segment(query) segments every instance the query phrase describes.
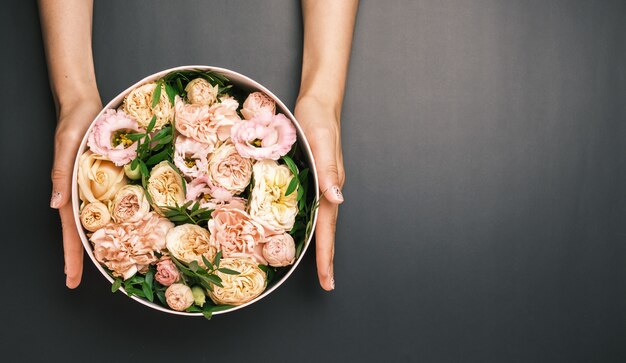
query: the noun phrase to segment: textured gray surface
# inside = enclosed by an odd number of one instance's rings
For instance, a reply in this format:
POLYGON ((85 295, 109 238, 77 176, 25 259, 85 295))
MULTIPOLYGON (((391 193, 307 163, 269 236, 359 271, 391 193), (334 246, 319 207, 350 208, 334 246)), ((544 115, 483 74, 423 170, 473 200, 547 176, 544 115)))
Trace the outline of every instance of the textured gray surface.
MULTIPOLYGON (((34 3, 14 1, 13 10, 2 13, 3 73, 0 144, 3 178, 3 247, 0 346, 17 361, 59 360, 80 361, 258 360, 262 361, 587 362, 616 362, 625 361, 626 313, 626 105, 626 4, 622 1, 395 0, 361 2, 343 117, 345 163, 348 176, 337 236, 336 261, 337 291, 326 295, 317 286, 313 255, 309 255, 290 280, 267 299, 244 310, 208 321, 167 316, 151 311, 119 294, 109 294, 108 285, 93 266, 86 265, 83 285, 76 291, 64 290, 58 218, 47 208, 54 119, 34 3)), ((94 46, 98 80, 104 102, 143 76, 170 66, 195 63, 228 67, 248 75, 268 86, 292 108, 298 88, 302 32, 298 1, 255 1, 101 1, 96 3, 94 46)))

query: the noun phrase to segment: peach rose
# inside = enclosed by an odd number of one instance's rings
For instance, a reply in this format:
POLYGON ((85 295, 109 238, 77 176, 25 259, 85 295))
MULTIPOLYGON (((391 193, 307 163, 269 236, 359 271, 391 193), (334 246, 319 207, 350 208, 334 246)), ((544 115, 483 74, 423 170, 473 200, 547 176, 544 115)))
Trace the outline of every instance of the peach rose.
POLYGON ((92 203, 100 201, 107 201, 111 200, 120 188, 128 183, 122 167, 118 167, 104 157, 93 153, 91 151, 87 151, 79 157, 79 167, 77 180, 79 188, 79 194, 80 198, 83 202, 92 203))
POLYGON ((208 164, 208 176, 213 185, 223 188, 232 194, 237 194, 242 193, 249 184, 252 174, 252 165, 253 161, 251 159, 242 157, 237 151, 232 143, 226 142, 216 149, 209 159, 208 164))
POLYGON ((126 185, 117 192, 111 204, 111 212, 113 220, 118 223, 133 223, 142 220, 150 210, 150 205, 143 188, 137 185, 126 185))
POLYGON ((294 239, 287 232, 269 237, 267 242, 263 245, 263 255, 270 266, 277 267, 281 267, 290 265, 294 263, 296 251, 294 239))
POLYGON ((163 161, 153 167, 151 171, 147 186, 147 190, 151 197, 155 211, 160 212, 162 207, 173 207, 184 204, 185 197, 182 177, 177 171, 173 169, 167 161, 163 161))
POLYGON ((165 286, 169 286, 176 282, 180 281, 180 273, 178 269, 172 260, 168 256, 163 256, 159 261, 156 266, 157 271, 154 277, 156 281, 165 286))
POLYGON ((167 250, 177 259, 184 262, 189 263, 193 261, 197 261, 199 265, 204 266, 202 256, 206 257, 209 261, 213 260, 217 252, 217 244, 213 241, 211 241, 209 232, 206 229, 194 224, 184 224, 171 229, 167 234, 165 238, 167 250))
POLYGON ((174 114, 172 106, 165 90, 165 86, 161 84, 161 92, 159 101, 153 109, 152 102, 153 94, 157 85, 156 81, 138 87, 132 90, 125 98, 122 107, 123 111, 137 121, 140 127, 146 129, 155 115, 156 121, 153 131, 157 131, 167 124, 171 122, 174 114))
POLYGON ((249 120, 258 115, 262 113, 269 113, 274 116, 276 108, 275 101, 268 96, 262 92, 254 92, 249 94, 244 102, 241 110, 241 114, 243 115, 244 119, 249 120))
POLYGON ((165 237, 167 233, 174 225, 167 219, 151 211, 140 221, 136 223, 126 223, 120 224, 110 223, 94 232, 90 239, 94 246, 94 255, 97 261, 103 264, 111 270, 113 275, 127 279, 139 272, 146 273, 149 265, 157 261, 156 252, 161 252, 165 247, 165 237))
POLYGON ((231 127, 236 123, 242 121, 237 113, 238 102, 231 97, 221 97, 219 102, 215 103, 211 106, 185 103, 182 98, 177 96, 175 104, 175 116, 176 120, 175 125, 178 132, 197 141, 208 145, 213 148, 220 142, 224 141, 230 137, 231 127))
POLYGON ((231 275, 222 273, 218 271, 216 273, 222 280, 223 287, 213 286, 213 291, 208 291, 208 295, 215 304, 241 305, 252 300, 260 295, 264 290, 266 286, 266 275, 264 271, 260 269, 255 261, 250 259, 234 258, 223 258, 220 263, 220 268, 227 268, 239 272, 239 275, 231 275))
POLYGON ((167 288, 165 292, 165 296, 168 306, 174 310, 179 311, 183 311, 190 307, 194 303, 194 299, 192 291, 189 287, 183 284, 178 283, 174 283, 167 288))
POLYGON ((263 257, 262 250, 267 237, 276 233, 274 230, 251 218, 249 214, 242 210, 226 208, 216 208, 212 214, 212 218, 208 223, 208 227, 211 234, 211 240, 214 244, 218 245, 224 257, 247 257, 255 259, 258 263, 266 265, 267 263, 263 257))
POLYGON ((111 217, 107 206, 102 203, 98 202, 93 202, 95 203, 90 203, 84 206, 81 211, 80 216, 81 223, 84 228, 90 232, 94 232, 108 224, 111 219, 111 217))
POLYGON ((294 176, 287 166, 279 164, 272 160, 264 160, 256 163, 253 167, 254 186, 251 193, 250 206, 250 215, 259 220, 263 221, 275 229, 282 231, 289 231, 293 226, 298 212, 297 203, 297 191, 285 196, 288 185, 294 176))
POLYGON ((212 86, 205 78, 196 78, 189 82, 185 88, 189 102, 192 104, 206 105, 210 106, 217 101, 218 89, 218 85, 212 86))

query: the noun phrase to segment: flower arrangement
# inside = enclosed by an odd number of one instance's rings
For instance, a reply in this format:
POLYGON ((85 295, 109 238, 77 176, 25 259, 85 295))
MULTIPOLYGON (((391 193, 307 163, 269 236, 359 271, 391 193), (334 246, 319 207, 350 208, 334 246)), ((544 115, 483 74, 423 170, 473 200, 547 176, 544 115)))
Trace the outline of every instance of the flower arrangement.
POLYGON ((122 101, 107 108, 97 117, 86 137, 87 147, 79 153, 75 174, 80 202, 77 216, 94 258, 113 279, 112 291, 122 290, 127 294, 178 312, 201 313, 208 318, 214 313, 247 303, 257 298, 299 258, 312 233, 316 204, 316 191, 309 191, 312 177, 310 159, 304 157, 296 127, 286 115, 277 111, 276 101, 263 92, 240 87, 221 73, 208 69, 178 69, 126 91, 122 101))

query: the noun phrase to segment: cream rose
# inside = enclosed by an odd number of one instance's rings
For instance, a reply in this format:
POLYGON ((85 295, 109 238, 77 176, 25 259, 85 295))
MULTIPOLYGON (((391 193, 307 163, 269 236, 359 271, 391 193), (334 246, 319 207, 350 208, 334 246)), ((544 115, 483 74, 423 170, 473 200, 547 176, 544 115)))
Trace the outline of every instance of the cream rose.
POLYGON ((204 264, 201 256, 205 257, 212 262, 217 252, 217 245, 210 240, 210 234, 205 228, 192 224, 184 224, 171 229, 167 234, 165 238, 167 250, 177 259, 189 263, 196 260, 202 266, 204 264))
POLYGON ((178 283, 174 283, 167 288, 165 292, 165 296, 168 306, 174 310, 179 311, 183 311, 190 307, 194 302, 194 297, 191 288, 183 284, 178 283))
POLYGON ((185 88, 189 102, 192 104, 208 105, 209 106, 217 101, 218 89, 217 85, 213 86, 206 80, 202 78, 196 78, 189 82, 185 88))
POLYGON ((143 188, 137 185, 124 185, 116 194, 111 205, 111 212, 113 220, 118 223, 122 223, 126 222, 131 223, 140 221, 150 210, 150 205, 143 188))
POLYGON ((162 207, 173 207, 184 204, 185 196, 183 186, 183 181, 181 176, 177 171, 173 169, 167 161, 163 161, 152 168, 146 189, 151 196, 155 210, 160 212, 162 207))
POLYGON ((286 165, 279 165, 276 161, 270 160, 259 161, 253 166, 254 186, 251 193, 249 214, 278 230, 287 231, 293 227, 298 210, 297 205, 297 195, 296 190, 286 197, 285 193, 291 180, 294 176, 286 165))
POLYGON ((290 265, 294 263, 296 251, 294 239, 287 232, 269 237, 263 248, 263 255, 270 266, 277 267, 281 267, 290 265))
POLYGON ((86 204, 82 209, 80 215, 80 220, 83 227, 90 232, 94 232, 108 224, 111 218, 108 208, 105 204, 98 202, 86 204))
POLYGON ((153 109, 152 102, 153 94, 157 86, 156 82, 152 82, 133 89, 125 98, 122 107, 123 111, 137 121, 140 127, 147 128, 153 117, 156 116, 156 122, 153 130, 157 131, 167 124, 173 119, 174 111, 165 90, 165 86, 161 84, 161 92, 159 101, 153 109))
POLYGON ((239 272, 239 275, 230 275, 217 271, 216 273, 222 280, 223 287, 213 286, 213 291, 208 291, 208 295, 215 304, 241 305, 252 300, 261 294, 264 290, 266 286, 266 275, 264 271, 260 269, 254 260, 242 258, 223 258, 220 263, 220 268, 227 268, 239 272))
POLYGON ((235 147, 232 143, 226 142, 216 149, 209 159, 208 166, 208 177, 212 184, 218 187, 222 187, 232 194, 238 194, 244 191, 249 184, 252 174, 252 168, 253 160, 240 156, 235 147))
POLYGON ((80 199, 84 202, 88 203, 92 203, 100 201, 108 201, 112 199, 119 189, 127 183, 123 168, 115 166, 113 163, 102 156, 94 154, 90 151, 86 151, 79 158, 78 182, 80 199))

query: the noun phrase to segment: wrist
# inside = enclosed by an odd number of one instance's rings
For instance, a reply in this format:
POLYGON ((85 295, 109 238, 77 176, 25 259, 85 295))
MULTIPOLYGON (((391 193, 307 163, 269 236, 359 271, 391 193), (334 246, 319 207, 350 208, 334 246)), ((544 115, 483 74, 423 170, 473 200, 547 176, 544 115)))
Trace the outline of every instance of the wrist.
POLYGON ((340 98, 319 92, 305 92, 307 93, 300 92, 297 99, 296 104, 296 108, 298 104, 311 104, 317 107, 325 109, 332 112, 339 120, 342 106, 342 102, 340 98))
POLYGON ((95 110, 95 112, 99 112, 100 109, 102 109, 102 103, 98 94, 77 93, 73 95, 66 95, 66 97, 58 100, 57 107, 59 118, 63 118, 63 116, 70 114, 77 110, 82 109, 86 109, 95 110))

